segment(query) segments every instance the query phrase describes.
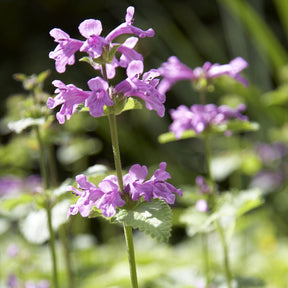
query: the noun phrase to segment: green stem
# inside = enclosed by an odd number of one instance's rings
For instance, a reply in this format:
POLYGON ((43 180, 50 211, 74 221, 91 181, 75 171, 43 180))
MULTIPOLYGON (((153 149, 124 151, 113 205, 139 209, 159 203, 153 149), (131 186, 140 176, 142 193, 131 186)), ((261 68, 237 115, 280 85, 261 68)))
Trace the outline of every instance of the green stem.
POLYGON ((132 288, 138 288, 137 275, 135 257, 133 239, 132 230, 131 226, 126 226, 128 225, 123 224, 124 228, 124 230, 128 255, 130 270, 130 274, 131 284, 132 288))
POLYGON ((207 234, 203 233, 201 234, 202 250, 202 251, 204 259, 204 266, 205 276, 206 280, 205 287, 208 288, 210 283, 210 273, 209 256, 207 238, 207 234))
MULTIPOLYGON (((205 152, 206 156, 206 161, 207 171, 209 182, 212 187, 212 192, 210 195, 210 202, 213 210, 215 209, 216 199, 216 185, 212 175, 210 167, 211 159, 211 150, 210 139, 209 135, 206 134, 204 137, 205 152)), ((225 237, 224 232, 219 221, 220 220, 216 220, 216 225, 217 231, 219 235, 221 244, 223 249, 224 259, 224 264, 225 274, 227 285, 228 288, 232 288, 231 283, 232 279, 229 262, 228 252, 228 248, 225 237)))
POLYGON ((121 162, 119 145, 118 138, 117 125, 116 121, 116 117, 114 113, 108 115, 110 130, 112 146, 114 158, 115 167, 117 175, 119 187, 119 188, 122 194, 123 191, 123 186, 122 167, 121 162))
MULTIPOLYGON (((54 232, 52 226, 52 211, 50 200, 48 194, 47 197, 47 202, 45 206, 47 214, 48 227, 49 231, 50 241, 50 251, 52 259, 53 267, 52 266, 53 272, 53 278, 54 288, 59 288, 58 284, 57 265, 56 255, 55 244, 55 237, 54 232)), ((42 177, 44 182, 44 186, 46 193, 49 188, 49 184, 47 172, 45 162, 44 147, 38 126, 35 127, 37 139, 39 146, 39 158, 41 174, 42 177)))
MULTIPOLYGON (((118 182, 119 188, 123 195, 123 184, 122 167, 121 162, 119 145, 117 127, 116 117, 114 113, 108 115, 110 130, 112 146, 114 158, 115 167, 117 175, 118 182)), ((128 226, 123 223, 125 236, 129 262, 130 272, 130 277, 132 288, 138 288, 138 287, 135 256, 132 231, 132 227, 128 226)), ((107 73, 105 63, 102 67, 103 76, 104 80, 108 81, 107 73)))
POLYGON ((225 238, 224 232, 218 220, 216 220, 216 223, 217 229, 220 239, 223 250, 224 258, 224 263, 225 275, 228 288, 232 288, 232 283, 231 285, 232 280, 232 276, 231 275, 229 262, 228 247, 225 238))
POLYGON ((72 265, 70 254, 70 247, 69 243, 67 239, 67 223, 63 224, 59 231, 63 249, 64 251, 64 258, 66 266, 67 276, 67 283, 68 288, 74 288, 74 281, 72 265))
MULTIPOLYGON (((118 181, 120 191, 123 192, 123 184, 122 167, 121 162, 119 145, 118 138, 116 118, 115 114, 109 114, 108 116, 109 120, 111 139, 115 165, 118 181)), ((132 288, 136 288, 138 287, 137 278, 136 266, 134 248, 132 230, 131 226, 127 226, 124 222, 123 227, 124 225, 124 230, 128 255, 130 270, 130 276, 132 288)))
POLYGON ((58 282, 57 263, 56 257, 55 242, 55 237, 52 225, 52 208, 50 207, 50 203, 47 204, 46 208, 48 221, 48 225, 50 237, 50 251, 52 258, 53 268, 52 266, 53 272, 53 279, 54 287, 56 288, 60 287, 58 286, 58 282))

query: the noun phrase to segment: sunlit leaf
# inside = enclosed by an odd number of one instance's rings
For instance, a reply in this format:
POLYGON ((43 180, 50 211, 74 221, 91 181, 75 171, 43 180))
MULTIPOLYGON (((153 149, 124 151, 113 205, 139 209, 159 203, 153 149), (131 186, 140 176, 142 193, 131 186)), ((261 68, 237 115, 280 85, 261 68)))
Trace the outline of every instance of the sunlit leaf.
POLYGON ((155 199, 150 202, 143 202, 136 207, 135 209, 131 210, 121 209, 115 216, 115 222, 123 222, 127 225, 132 226, 132 228, 137 229, 144 232, 159 241, 167 242, 170 236, 172 225, 172 218, 171 209, 167 203, 159 199, 155 199))
POLYGON ((162 134, 158 137, 158 141, 163 144, 166 143, 185 139, 198 137, 199 138, 203 137, 203 135, 207 135, 220 134, 226 132, 232 133, 235 132, 242 132, 257 131, 259 128, 259 124, 254 122, 245 121, 237 120, 232 120, 228 122, 220 125, 212 125, 204 131, 202 133, 196 134, 194 130, 188 130, 184 131, 180 139, 176 138, 174 133, 173 132, 169 132, 162 134))
POLYGON ((18 121, 13 122, 9 122, 8 124, 8 128, 13 131, 17 133, 20 133, 27 128, 33 126, 40 126, 44 124, 45 123, 45 119, 44 117, 42 118, 36 118, 38 119, 30 118, 25 118, 18 121))

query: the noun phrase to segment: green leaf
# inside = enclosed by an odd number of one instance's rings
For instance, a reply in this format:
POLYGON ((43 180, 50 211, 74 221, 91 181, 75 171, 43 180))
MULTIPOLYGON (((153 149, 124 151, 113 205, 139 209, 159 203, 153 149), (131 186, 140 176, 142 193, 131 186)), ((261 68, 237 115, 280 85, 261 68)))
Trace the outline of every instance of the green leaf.
POLYGON ((219 214, 219 217, 226 216, 232 216, 239 217, 263 204, 262 194, 259 189, 256 188, 254 189, 240 191, 239 193, 227 193, 223 194, 223 196, 219 198, 218 207, 215 213, 219 214))
POLYGON ((165 202, 159 199, 154 199, 150 202, 143 202, 138 205, 135 209, 131 210, 122 209, 115 215, 113 220, 116 222, 120 222, 130 226, 135 229, 142 231, 159 241, 167 242, 170 236, 172 225, 172 215, 170 206, 165 202))
POLYGON ((162 134, 158 137, 158 141, 163 144, 166 143, 185 139, 199 137, 197 138, 201 138, 206 134, 212 135, 215 134, 219 134, 223 133, 227 131, 234 132, 242 132, 257 131, 259 128, 259 124, 255 122, 244 121, 238 120, 232 120, 228 122, 220 125, 212 125, 200 134, 196 134, 194 130, 187 130, 183 132, 182 136, 178 139, 176 138, 174 133, 173 132, 169 132, 162 134))
POLYGON ((181 138, 179 139, 176 138, 174 133, 172 132, 167 132, 163 134, 162 134, 158 137, 158 141, 163 144, 166 143, 176 141, 183 139, 192 138, 196 137, 197 134, 196 134, 194 130, 187 130, 185 131, 184 131, 181 138))
POLYGON ((191 237, 198 233, 207 233, 215 229, 214 221, 216 217, 212 214, 210 217, 208 213, 198 211, 195 207, 189 207, 179 218, 179 222, 185 224, 187 228, 187 232, 190 237, 191 237))
POLYGON ((278 88, 277 89, 270 92, 264 94, 262 98, 264 103, 268 106, 278 105, 282 105, 288 102, 288 84, 284 84, 286 85, 282 85, 278 88))
MULTIPOLYGON (((49 233, 47 217, 47 212, 44 208, 36 211, 32 211, 28 214, 26 218, 25 218, 20 221, 20 230, 24 237, 31 243, 38 244, 42 244, 47 241, 50 237, 49 233)), ((67 212, 69 208, 70 204, 70 200, 66 199, 58 203, 53 207, 51 211, 52 221, 52 227, 55 232, 58 228, 67 221, 67 212)))
POLYGON ((32 194, 28 194, 24 193, 26 194, 22 194, 17 197, 2 199, 1 203, 1 207, 2 209, 10 211, 17 207, 19 205, 21 205, 35 202, 34 196, 32 194))
POLYGON ((107 58, 106 57, 107 63, 111 63, 112 62, 114 57, 117 50, 121 44, 114 44, 114 45, 110 50, 109 48, 109 52, 107 58))
POLYGON ((37 83, 39 84, 44 82, 51 73, 50 70, 46 70, 42 72, 37 76, 37 83))
POLYGON ((221 155, 217 157, 213 157, 210 165, 211 173, 213 177, 213 179, 217 181, 221 181, 225 179, 235 171, 241 167, 242 162, 242 158, 240 153, 236 154, 237 153, 230 153, 222 155, 221 155))
POLYGON ((137 100, 131 97, 129 97, 121 111, 117 112, 116 110, 116 115, 118 115, 125 111, 137 109, 142 109, 143 107, 141 103, 137 100))
POLYGON ((13 131, 19 134, 20 133, 27 128, 33 126, 40 126, 44 124, 45 122, 45 118, 43 117, 41 118, 36 118, 38 119, 30 118, 26 118, 13 122, 9 122, 8 124, 8 128, 13 131))

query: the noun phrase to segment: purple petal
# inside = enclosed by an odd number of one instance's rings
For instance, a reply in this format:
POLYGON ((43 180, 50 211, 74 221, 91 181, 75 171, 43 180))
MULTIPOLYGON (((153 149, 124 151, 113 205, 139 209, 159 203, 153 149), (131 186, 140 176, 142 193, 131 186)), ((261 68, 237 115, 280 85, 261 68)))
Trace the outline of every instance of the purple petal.
POLYGON ((88 38, 94 36, 98 36, 101 34, 102 30, 102 26, 101 21, 92 19, 87 19, 89 20, 84 20, 78 27, 80 34, 86 38, 88 38))

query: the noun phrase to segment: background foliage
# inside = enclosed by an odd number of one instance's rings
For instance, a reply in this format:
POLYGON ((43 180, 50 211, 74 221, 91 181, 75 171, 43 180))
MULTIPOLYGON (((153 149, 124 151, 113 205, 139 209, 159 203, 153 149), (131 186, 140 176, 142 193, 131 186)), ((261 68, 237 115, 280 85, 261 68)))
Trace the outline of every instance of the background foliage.
MULTIPOLYGON (((220 159, 220 165, 214 169, 225 173, 217 179, 221 192, 232 188, 246 189, 251 186, 253 177, 260 171, 281 172, 284 178, 278 186, 269 186, 267 178, 257 183, 264 193, 262 206, 245 215, 237 223, 230 250, 233 270, 240 280, 240 287, 288 287, 288 232, 286 219, 288 215, 287 178, 287 155, 268 163, 263 162, 256 152, 256 143, 261 142, 268 144, 280 142, 288 146, 288 120, 287 116, 288 90, 288 52, 287 48, 288 26, 288 0, 232 0, 175 1, 169 0, 105 1, 75 0, 0 0, 1 63, 0 68, 0 112, 2 120, 0 126, 0 176, 12 174, 23 178, 38 172, 36 139, 27 134, 14 136, 7 128, 7 118, 14 121, 19 113, 14 109, 23 97, 23 87, 11 76, 16 73, 37 74, 48 69, 52 72, 45 82, 44 89, 48 93, 53 94, 52 80, 58 79, 85 89, 87 81, 95 72, 84 63, 77 63, 62 75, 56 73, 53 61, 48 58, 48 54, 56 46, 48 32, 54 27, 61 28, 74 38, 79 37, 78 24, 85 19, 93 18, 102 20, 104 34, 123 21, 126 9, 130 4, 134 6, 137 26, 147 29, 151 27, 156 31, 153 39, 143 39, 137 47, 146 58, 145 70, 158 67, 172 54, 192 68, 202 65, 205 61, 225 63, 240 55, 249 62, 249 68, 243 73, 249 80, 250 85, 247 89, 228 79, 219 79, 209 99, 211 102, 234 105, 243 101, 247 106, 247 114, 251 120, 260 123, 259 131, 245 133, 223 140, 223 136, 218 136, 213 143, 214 155, 220 159), (228 159, 229 167, 223 164, 224 159, 228 159)), ((171 121, 168 110, 181 104, 190 105, 198 101, 197 95, 189 83, 180 82, 167 94, 166 115, 162 120, 153 112, 142 110, 125 112, 119 119, 120 147, 124 169, 138 162, 154 168, 162 161, 167 161, 173 184, 184 187, 184 198, 175 206, 173 233, 168 245, 159 244, 137 233, 136 250, 142 287, 194 287, 201 270, 201 252, 199 248, 199 236, 189 237, 189 232, 179 220, 184 210, 195 203, 194 177, 205 172, 203 161, 204 153, 201 141, 196 139, 163 144, 158 143, 158 136, 166 132, 171 121), (165 267, 159 263, 165 260, 165 267)), ((81 287, 90 287, 96 280, 100 287, 129 287, 123 238, 117 227, 107 228, 104 222, 95 219, 87 221, 75 216, 70 229, 77 283, 81 283, 81 287), (95 241, 100 245, 95 250, 95 241)), ((56 123, 47 138, 52 144, 52 151, 58 157, 55 169, 59 183, 97 163, 113 167, 110 138, 106 119, 92 119, 84 113, 75 116, 60 129, 56 123)), ((48 268, 35 272, 30 267, 47 260, 48 254, 46 245, 31 245, 16 230, 19 216, 11 216, 8 229, 2 227, 0 264, 7 263, 0 277, 4 279, 9 271, 14 269, 35 278, 49 278, 48 268), (22 251, 16 264, 4 254, 12 236, 22 251)), ((213 264, 219 272, 219 247, 212 244, 213 264)), ((65 284, 65 272, 60 278, 65 284)), ((213 234, 209 242, 215 243, 213 234)))

